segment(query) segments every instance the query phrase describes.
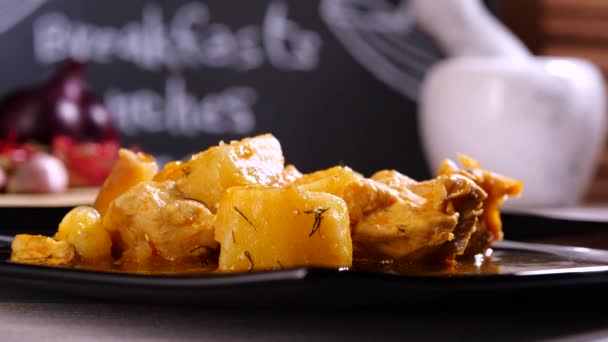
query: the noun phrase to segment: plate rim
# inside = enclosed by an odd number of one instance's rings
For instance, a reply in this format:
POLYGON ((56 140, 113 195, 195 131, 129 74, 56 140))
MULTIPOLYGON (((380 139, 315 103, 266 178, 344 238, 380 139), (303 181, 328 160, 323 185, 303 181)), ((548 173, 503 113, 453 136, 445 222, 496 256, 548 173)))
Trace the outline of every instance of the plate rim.
POLYGON ((68 188, 66 191, 57 193, 0 193, 0 208, 54 208, 73 207, 81 205, 92 205, 101 187, 85 186, 68 188))
MULTIPOLYGON (((391 305, 397 303, 424 302, 425 298, 432 301, 439 297, 450 298, 484 293, 493 296, 512 293, 529 295, 529 291, 536 291, 541 296, 553 289, 584 289, 605 288, 608 284, 608 263, 597 263, 585 262, 581 265, 562 268, 548 266, 543 272, 513 271, 508 273, 486 274, 467 273, 463 274, 400 274, 369 270, 342 270, 338 268, 306 267, 249 272, 194 274, 142 274, 81 268, 59 267, 9 262, 10 245, 0 246, 0 281, 31 290, 54 293, 87 300, 103 299, 111 301, 173 303, 205 302, 220 306, 229 306, 244 302, 254 305, 266 302, 263 306, 282 305, 292 303, 306 306, 313 303, 325 303, 329 299, 349 305, 359 298, 362 292, 367 294, 361 301, 370 305, 385 303, 391 305), (231 298, 230 302, 224 302, 222 298, 231 298), (293 296, 302 296, 306 299, 298 299, 293 296)), ((546 254, 552 254, 542 251, 528 251, 520 249, 493 247, 493 251, 546 254)), ((561 257, 565 260, 576 261, 576 259, 561 257)))
POLYGON ((561 269, 548 269, 554 272, 516 272, 501 274, 439 274, 405 275, 363 270, 341 270, 334 268, 312 267, 302 267, 280 270, 259 271, 248 273, 189 275, 152 275, 68 268, 25 264, 6 261, 0 261, 0 279, 10 279, 20 282, 35 280, 46 282, 79 282, 126 287, 131 286, 141 286, 152 289, 175 288, 216 288, 293 281, 320 280, 329 278, 348 282, 350 278, 364 279, 374 282, 389 282, 412 289, 419 289, 423 287, 463 289, 511 289, 525 287, 561 286, 608 283, 608 265, 585 266, 561 269))

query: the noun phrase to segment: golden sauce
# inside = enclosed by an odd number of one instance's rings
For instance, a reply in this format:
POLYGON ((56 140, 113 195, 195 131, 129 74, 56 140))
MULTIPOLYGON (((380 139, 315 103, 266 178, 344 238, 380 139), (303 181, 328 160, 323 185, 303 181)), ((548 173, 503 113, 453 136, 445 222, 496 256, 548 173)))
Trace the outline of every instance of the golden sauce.
POLYGON ((70 268, 93 271, 112 272, 145 275, 200 275, 217 273, 217 264, 209 261, 194 258, 190 259, 175 261, 169 261, 159 257, 153 258, 144 263, 123 263, 119 262, 95 264, 78 263, 70 268))
MULTIPOLYGON (((566 259, 555 255, 511 250, 504 250, 494 251, 490 250, 484 255, 479 254, 471 258, 461 259, 451 267, 430 264, 402 263, 386 261, 355 260, 353 266, 350 271, 378 272, 397 275, 420 276, 426 275, 439 276, 484 275, 508 274, 525 271, 574 268, 579 267, 598 266, 603 264, 566 259)), ((66 266, 60 268, 143 275, 164 275, 169 276, 222 274, 216 269, 218 264, 194 258, 177 262, 168 261, 161 258, 154 258, 145 264, 123 264, 118 262, 103 264, 86 264, 82 263, 72 266, 66 266)), ((0 251, 1 259, 8 259, 8 255, 0 251)))
POLYGON ((465 259, 461 258, 451 267, 443 267, 436 265, 392 263, 390 262, 380 263, 360 262, 356 263, 354 269, 359 270, 377 272, 381 272, 398 275, 433 275, 446 276, 469 275, 483 275, 514 274, 520 272, 541 271, 570 269, 580 267, 601 266, 605 265, 598 262, 592 262, 566 258, 552 254, 513 250, 496 250, 489 249, 485 255, 479 254, 465 259))
MULTIPOLYGON (((449 267, 429 264, 415 264, 386 261, 355 260, 350 270, 355 271, 378 272, 401 275, 450 274, 495 274, 500 273, 498 265, 495 264, 490 256, 484 256, 480 255, 478 258, 469 260, 462 260, 449 267)), ((80 263, 70 267, 76 269, 144 275, 195 275, 222 274, 217 269, 217 264, 210 262, 194 258, 177 262, 168 261, 161 258, 154 258, 146 263, 131 263, 123 264, 119 262, 103 264, 88 264, 80 263)))
POLYGON ((388 260, 382 261, 357 260, 353 266, 353 270, 357 271, 378 272, 399 275, 454 275, 479 274, 484 275, 501 273, 499 265, 495 263, 491 255, 485 255, 479 254, 473 257, 458 260, 452 265, 447 266, 441 264, 396 262, 388 260))

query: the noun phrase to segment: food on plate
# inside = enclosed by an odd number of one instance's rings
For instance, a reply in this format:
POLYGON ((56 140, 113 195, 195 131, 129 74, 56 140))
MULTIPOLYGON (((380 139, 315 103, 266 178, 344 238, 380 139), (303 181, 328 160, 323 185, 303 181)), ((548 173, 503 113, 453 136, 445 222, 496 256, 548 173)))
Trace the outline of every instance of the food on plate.
POLYGON ((348 267, 352 265, 352 246, 349 225, 348 210, 343 200, 328 193, 308 191, 299 187, 290 187, 284 188, 260 186, 238 186, 227 189, 219 204, 214 225, 215 229, 215 238, 220 244, 218 271, 243 271, 277 269, 302 265, 310 265, 336 267, 348 267))
POLYGON ((135 152, 125 149, 120 149, 118 153, 118 158, 113 167, 111 172, 104 182, 94 202, 94 208, 102 215, 104 215, 111 202, 132 187, 142 182, 151 180, 158 173, 158 166, 153 156, 140 152, 135 152))
MULTIPOLYGON (((85 77, 85 65, 74 60, 66 60, 52 77, 39 83, 18 88, 4 95, 0 102, 0 165, 10 178, 18 165, 30 159, 34 154, 45 153, 55 156, 64 164, 68 172, 69 186, 100 186, 109 173, 120 147, 119 137, 113 125, 112 117, 102 100, 88 89, 85 77)), ((7 189, 8 191, 29 192, 29 189, 41 189, 34 185, 7 189)))
POLYGON ((234 186, 260 185, 267 186, 279 185, 282 181, 284 166, 284 160, 279 141, 270 135, 263 135, 255 138, 246 138, 242 141, 215 146, 192 156, 190 160, 180 165, 181 173, 177 173, 175 180, 179 188, 186 197, 200 201, 206 205, 213 213, 217 211, 220 199, 227 189, 234 186))
POLYGON ((213 249, 217 247, 214 237, 214 216, 206 206, 200 202, 185 197, 172 180, 161 183, 150 181, 138 183, 111 202, 102 219, 103 228, 114 235, 115 244, 120 250, 122 262, 128 262, 143 263, 155 256, 172 261, 199 255, 208 248, 213 249))
POLYGON ((11 248, 12 248, 11 261, 23 263, 46 265, 53 265, 53 266, 69 264, 75 259, 75 249, 68 241, 58 241, 52 238, 38 235, 19 235, 19 237, 14 239, 11 248))
POLYGON ((446 159, 434 179, 416 181, 394 170, 381 170, 368 177, 346 166, 338 166, 303 174, 293 165, 286 165, 279 141, 269 133, 236 141, 224 142, 193 155, 189 160, 168 162, 160 171, 153 156, 121 148, 118 159, 98 194, 94 205, 76 207, 65 216, 53 238, 23 234, 15 236, 11 261, 30 263, 154 273, 160 265, 169 266, 173 273, 197 268, 222 272, 244 272, 309 266, 349 268, 363 262, 391 262, 409 265, 433 265, 449 268, 467 256, 483 253, 503 237, 499 210, 504 200, 522 193, 522 182, 483 169, 476 161, 465 156, 458 156, 462 166, 446 159))
POLYGON ((85 262, 92 263, 109 261, 111 258, 111 253, 112 243, 110 233, 102 227, 101 215, 94 208, 87 206, 77 206, 66 215, 59 224, 57 232, 53 238, 58 241, 64 241, 73 246, 75 251, 79 258, 85 262))

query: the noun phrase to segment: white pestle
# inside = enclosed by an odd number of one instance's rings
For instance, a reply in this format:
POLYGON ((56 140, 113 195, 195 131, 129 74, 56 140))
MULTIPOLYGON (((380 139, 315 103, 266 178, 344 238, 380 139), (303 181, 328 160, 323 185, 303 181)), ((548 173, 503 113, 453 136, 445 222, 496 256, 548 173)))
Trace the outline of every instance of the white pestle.
POLYGON ((410 8, 414 13, 416 20, 425 31, 433 37, 444 52, 453 57, 458 56, 503 56, 513 58, 529 58, 531 54, 522 42, 511 32, 504 27, 488 10, 479 0, 410 0, 410 8))
POLYGON ((587 60, 567 57, 544 57, 531 55, 523 44, 485 9, 479 0, 409 0, 419 25, 436 40, 448 55, 447 59, 433 66, 423 80, 419 102, 419 127, 423 148, 429 164, 435 171, 443 158, 454 158, 456 153, 463 153, 479 160, 484 167, 524 181, 524 190, 521 198, 508 201, 505 210, 535 207, 560 207, 580 204, 589 189, 605 144, 606 128, 606 109, 605 88, 602 72, 587 60))

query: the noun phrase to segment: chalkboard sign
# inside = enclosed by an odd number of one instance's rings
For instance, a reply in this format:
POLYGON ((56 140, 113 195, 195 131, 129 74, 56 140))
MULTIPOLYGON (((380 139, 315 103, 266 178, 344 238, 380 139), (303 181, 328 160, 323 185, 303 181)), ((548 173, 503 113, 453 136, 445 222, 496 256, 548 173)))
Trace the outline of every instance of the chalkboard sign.
POLYGON ((49 77, 61 60, 71 57, 87 63, 87 82, 93 91, 103 97, 110 109, 124 145, 135 145, 156 156, 161 163, 171 159, 183 159, 222 140, 227 141, 266 132, 272 133, 281 141, 287 163, 295 164, 303 173, 343 163, 367 175, 381 168, 393 168, 419 179, 428 177, 431 173, 424 160, 417 135, 416 101, 419 85, 429 67, 443 57, 430 38, 416 27, 406 1, 364 0, 326 0, 314 1, 284 0, 253 1, 221 0, 156 2, 145 0, 114 1, 44 0, 0 0, 0 44, 1 92, 49 77))

